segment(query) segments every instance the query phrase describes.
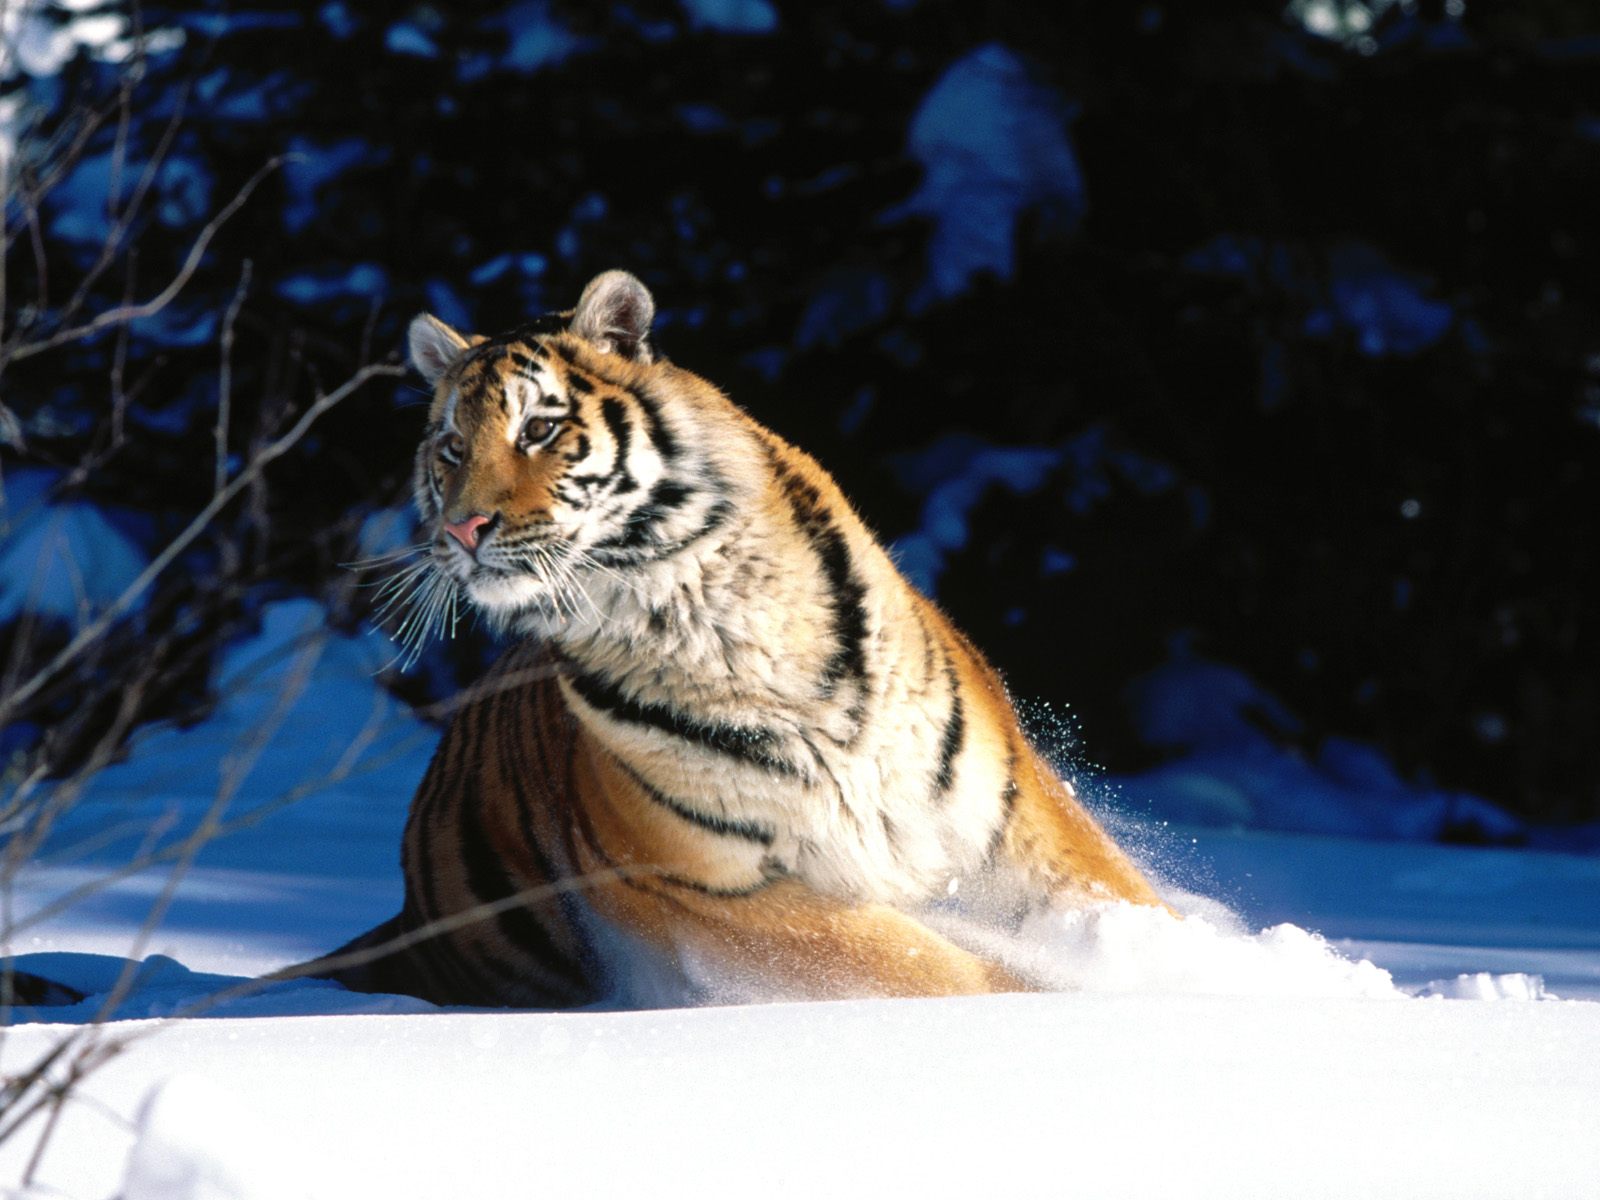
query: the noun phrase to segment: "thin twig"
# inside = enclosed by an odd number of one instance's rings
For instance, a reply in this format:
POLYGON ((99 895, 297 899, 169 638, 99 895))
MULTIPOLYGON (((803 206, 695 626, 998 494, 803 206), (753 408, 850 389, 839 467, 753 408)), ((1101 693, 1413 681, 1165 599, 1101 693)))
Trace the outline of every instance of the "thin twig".
POLYGON ((239 282, 232 300, 226 312, 221 334, 220 355, 218 413, 215 431, 216 457, 214 479, 214 492, 219 492, 226 486, 228 459, 227 445, 231 410, 232 355, 236 323, 251 281, 252 263, 247 258, 243 265, 239 282))
POLYGON ((282 437, 258 450, 241 473, 232 479, 94 621, 83 627, 52 660, 0 702, 0 724, 4 724, 26 702, 107 631, 150 586, 157 577, 207 528, 212 520, 233 499, 262 475, 268 465, 296 445, 319 418, 371 379, 379 377, 400 377, 406 369, 398 364, 368 364, 333 392, 322 395, 282 437))
POLYGON ((206 250, 224 225, 243 205, 264 179, 287 161, 286 156, 278 156, 266 163, 245 183, 234 197, 199 233, 179 271, 161 292, 143 303, 109 309, 81 325, 62 330, 39 341, 15 346, 5 354, 12 361, 22 361, 70 342, 83 340, 113 324, 145 318, 161 312, 184 288, 196 272, 206 250))

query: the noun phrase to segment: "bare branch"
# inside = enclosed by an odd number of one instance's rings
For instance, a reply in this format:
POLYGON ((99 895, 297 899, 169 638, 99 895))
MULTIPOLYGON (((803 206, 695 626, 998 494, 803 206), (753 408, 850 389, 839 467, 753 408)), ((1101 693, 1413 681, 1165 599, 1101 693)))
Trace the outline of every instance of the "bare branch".
POLYGON ((322 395, 283 436, 258 450, 241 473, 229 482, 94 621, 84 626, 49 663, 0 702, 1 725, 111 627, 150 586, 159 575, 207 528, 213 519, 232 499, 262 476, 267 466, 298 443, 321 416, 375 377, 402 377, 406 368, 397 364, 367 364, 334 391, 322 395))
MULTIPOLYGON (((218 413, 215 431, 216 458, 214 477, 214 492, 220 492, 227 483, 228 440, 231 406, 232 354, 236 322, 251 281, 252 263, 247 259, 243 264, 239 283, 225 316, 221 333, 218 405, 218 413)), ((362 359, 367 358, 364 345, 362 359)))
POLYGON ((288 160, 286 156, 278 156, 269 161, 250 178, 228 204, 202 228, 178 272, 163 290, 149 300, 135 305, 121 305, 101 313, 86 323, 60 331, 40 341, 16 345, 0 354, 0 360, 22 361, 49 350, 90 337, 108 327, 121 323, 145 318, 161 312, 182 290, 192 278, 211 242, 226 223, 243 205, 264 179, 288 160))

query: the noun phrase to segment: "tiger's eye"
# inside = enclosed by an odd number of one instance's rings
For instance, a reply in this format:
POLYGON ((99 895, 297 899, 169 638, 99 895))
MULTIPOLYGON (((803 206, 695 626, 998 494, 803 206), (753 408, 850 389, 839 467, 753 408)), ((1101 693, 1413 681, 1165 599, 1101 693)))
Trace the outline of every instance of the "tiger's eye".
POLYGON ((464 455, 466 447, 466 443, 464 438, 460 433, 452 432, 447 434, 440 440, 439 449, 441 458, 453 465, 459 463, 464 455))
POLYGON ((547 418, 535 417, 525 423, 518 439, 519 445, 523 450, 543 444, 552 436, 557 427, 555 422, 547 418))

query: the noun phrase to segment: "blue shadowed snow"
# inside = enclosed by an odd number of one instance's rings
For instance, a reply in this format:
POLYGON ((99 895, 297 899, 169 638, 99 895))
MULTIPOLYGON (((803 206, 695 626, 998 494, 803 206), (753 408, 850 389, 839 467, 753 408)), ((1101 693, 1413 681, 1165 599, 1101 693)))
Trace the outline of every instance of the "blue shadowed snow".
MULTIPOLYGON (((1400 270, 1375 247, 1360 241, 1341 242, 1326 252, 1320 270, 1313 270, 1291 246, 1253 236, 1219 235, 1186 254, 1183 264, 1197 273, 1241 279, 1250 288, 1284 296, 1298 302, 1304 309, 1303 328, 1312 336, 1327 337, 1342 332, 1353 334, 1362 353, 1372 357, 1415 354, 1437 343, 1449 331, 1456 317, 1452 306, 1426 295, 1433 285, 1426 278, 1400 270)), ((1282 393, 1282 369, 1270 361, 1262 367, 1262 400, 1270 407, 1282 393)))
POLYGON ((933 595, 947 554, 965 547, 968 538, 970 513, 993 485, 1003 486, 1019 496, 1037 491, 1063 459, 1062 449, 1049 447, 998 447, 970 434, 947 434, 923 450, 894 456, 889 464, 902 483, 926 494, 919 531, 896 540, 891 546, 897 565, 911 582, 926 594, 933 595))
POLYGON ((770 34, 778 28, 779 21, 777 12, 767 0, 681 0, 692 27, 708 29, 722 33, 753 35, 770 34))
POLYGON ((299 233, 315 218, 318 193, 343 173, 357 166, 377 164, 388 159, 388 149, 376 148, 356 137, 318 144, 300 136, 289 139, 287 150, 290 157, 284 168, 283 179, 287 196, 284 212, 284 224, 289 233, 299 233))
POLYGON ((205 308, 190 309, 174 303, 152 315, 135 319, 127 325, 133 335, 160 346, 179 347, 197 346, 215 340, 218 332, 219 317, 216 312, 205 308))
MULTIPOLYGON (((375 633, 357 638, 331 631, 324 607, 310 600, 289 600, 266 605, 258 633, 232 644, 221 657, 216 679, 217 707, 204 723, 188 729, 158 725, 137 735, 126 760, 97 775, 72 817, 91 825, 107 816, 95 808, 98 796, 145 798, 149 812, 129 812, 131 839, 146 835, 155 816, 171 815, 176 837, 210 806, 223 779, 236 770, 240 777, 228 809, 232 813, 274 803, 305 789, 306 814, 363 829, 374 819, 389 824, 400 820, 437 735, 376 684, 373 677, 396 657, 393 645, 375 633)), ((350 853, 347 847, 323 840, 321 845, 296 846, 291 859, 271 869, 315 869, 350 853)), ((245 844, 224 838, 205 854, 207 863, 245 869, 268 866, 250 859, 245 844)), ((276 816, 280 837, 292 847, 299 814, 294 804, 276 816)), ((386 876, 392 871, 393 844, 373 846, 373 873, 386 876)), ((126 842, 106 846, 102 858, 126 854, 126 842)))
POLYGON ((293 12, 241 11, 221 12, 185 11, 180 7, 165 18, 177 25, 208 38, 220 38, 229 34, 268 29, 297 29, 304 21, 303 17, 293 12))
POLYGON ((1300 721, 1274 696, 1236 668, 1196 658, 1179 646, 1167 664, 1135 682, 1130 691, 1136 725, 1146 744, 1176 752, 1175 760, 1144 773, 1116 781, 1127 798, 1148 805, 1155 815, 1181 824, 1229 828, 1248 828, 1345 836, 1435 840, 1448 831, 1471 829, 1492 840, 1519 836, 1524 830, 1518 819, 1483 798, 1415 785, 1403 779, 1374 746, 1345 738, 1327 737, 1310 760, 1287 743, 1301 731, 1300 721))
MULTIPOLYGON (((50 224, 51 233, 58 239, 99 246, 105 242, 111 232, 111 222, 107 214, 107 203, 113 186, 114 162, 110 152, 84 157, 51 192, 47 201, 54 214, 50 224)), ((118 188, 119 199, 124 198, 136 177, 125 163, 118 188)))
POLYGON ((205 106, 208 118, 252 122, 269 120, 289 106, 293 98, 311 90, 308 83, 296 80, 286 71, 274 72, 258 80, 252 80, 226 68, 218 68, 200 79, 194 91, 198 101, 205 106))
POLYGON ((927 496, 919 530, 894 542, 899 567, 916 586, 931 594, 948 554, 966 546, 969 514, 992 485, 1001 484, 1017 496, 1041 490, 1051 473, 1062 467, 1068 486, 1062 498, 1068 510, 1081 516, 1112 495, 1114 483, 1119 479, 1144 496, 1169 491, 1179 480, 1168 465, 1112 444, 1104 427, 1096 424, 1052 447, 998 447, 969 434, 948 434, 922 450, 893 456, 889 463, 903 487, 927 496))
POLYGON ((1073 111, 1059 95, 1033 81, 1024 63, 1006 47, 992 43, 973 51, 949 68, 924 99, 912 121, 908 138, 909 152, 923 165, 924 177, 918 191, 905 203, 884 216, 889 220, 917 214, 932 221, 928 277, 918 300, 923 303, 960 294, 975 273, 986 271, 1007 279, 1014 269, 1016 219, 1032 208, 1062 231, 1076 228, 1087 210, 1086 185, 1066 131, 1073 111))
POLYGON ((437 58, 439 54, 438 46, 419 28, 414 23, 402 21, 396 23, 389 28, 385 37, 386 48, 392 53, 407 56, 427 58, 437 58))
POLYGON ((161 202, 158 209, 158 217, 167 226, 179 227, 196 222, 212 211, 212 194, 214 179, 210 171, 197 158, 173 157, 164 164, 160 173, 161 202))
POLYGON ((529 0, 525 3, 516 4, 484 22, 484 28, 504 28, 508 38, 508 46, 501 63, 505 68, 526 74, 532 73, 544 67, 557 65, 588 47, 588 41, 575 35, 556 19, 547 0, 529 0))
POLYGON ((894 304, 894 287, 888 276, 880 271, 864 267, 842 267, 829 273, 818 288, 801 317, 795 336, 796 348, 803 350, 820 343, 834 348, 852 334, 879 322, 888 315, 894 304))
POLYGON ((45 492, 55 479, 55 473, 26 468, 7 473, 5 522, 0 525, 0 622, 10 621, 27 612, 76 622, 112 603, 136 578, 149 562, 141 549, 92 505, 76 500, 52 505, 43 503, 45 492))
POLYGON ((319 16, 325 27, 334 37, 343 40, 352 35, 358 27, 358 23, 344 3, 337 1, 325 4, 319 12, 319 16))
POLYGON ((279 295, 297 304, 306 305, 352 296, 373 297, 381 296, 388 288, 388 274, 374 263, 353 264, 349 269, 329 268, 318 271, 299 272, 284 279, 276 289, 279 295))
POLYGON ((430 311, 446 323, 458 329, 472 328, 473 322, 469 309, 458 293, 447 283, 441 280, 429 280, 425 286, 425 293, 430 311))
POLYGON ((1341 323, 1356 333, 1361 351, 1369 356, 1416 354, 1439 341, 1448 331, 1455 315, 1448 304, 1424 296, 1425 281, 1398 271, 1375 247, 1353 242, 1336 245, 1329 254, 1331 304, 1341 323))
POLYGON ((415 545, 417 540, 417 518, 409 506, 396 506, 375 511, 365 519, 358 536, 358 543, 361 555, 369 559, 394 555, 415 545))

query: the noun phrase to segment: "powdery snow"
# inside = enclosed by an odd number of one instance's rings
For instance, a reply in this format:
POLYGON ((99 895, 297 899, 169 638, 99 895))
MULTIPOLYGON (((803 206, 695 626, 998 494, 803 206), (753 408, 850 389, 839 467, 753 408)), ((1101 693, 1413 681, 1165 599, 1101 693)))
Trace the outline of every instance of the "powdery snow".
MULTIPOLYGON (((102 997, 127 973, 132 985, 109 1034, 136 1038, 67 1108, 35 1178, 41 1194, 99 1198, 601 1195, 644 1189, 662 1196, 755 1191, 763 1195, 992 1195, 1059 1191, 1106 1196, 1574 1197, 1600 1181, 1600 1141, 1588 1135, 1600 1101, 1600 1005, 1571 1000, 1600 998, 1600 861, 1573 855, 1137 823, 1111 813, 1119 835, 1160 878, 1185 920, 1125 907, 1042 914, 1004 940, 943 913, 953 935, 982 942, 1060 992, 1029 996, 548 1014, 439 1011, 411 998, 356 996, 318 980, 281 984, 205 1003, 257 973, 324 951, 391 914, 399 901, 398 840, 410 794, 438 735, 377 688, 372 674, 393 652, 378 640, 328 633, 320 605, 293 600, 266 606, 259 629, 224 654, 214 716, 192 729, 152 729, 99 778, 10 896, 22 920, 117 865, 158 819, 176 839, 212 806, 221 779, 235 780, 226 813, 254 818, 200 855, 160 926, 141 943, 136 932, 167 877, 163 868, 136 873, 25 929, 11 943, 22 967, 91 993, 90 1001, 28 1014, 58 1023, 16 1025, 0 1041, 0 1071, 18 1071, 104 1009, 102 997)), ((21 1178, 33 1132, 0 1150, 0 1188, 21 1178)))
MULTIPOLYGON (((361 1197, 695 1195, 1229 1197, 1509 1197, 1571 1200, 1600 1180, 1600 1140, 1591 1136, 1600 1087, 1600 1006, 1172 996, 1041 995, 921 1002, 891 1001, 600 1014, 434 1014, 429 1016, 192 1021, 141 1040, 94 1079, 93 1095, 112 1114, 144 1113, 142 1135, 95 1106, 69 1108, 39 1176, 71 1196, 109 1196, 125 1177, 128 1196, 361 1197), (176 1076, 169 1090, 147 1100, 155 1081, 176 1076)), ((59 1031, 30 1026, 7 1036, 8 1064, 40 1052, 59 1031)))

